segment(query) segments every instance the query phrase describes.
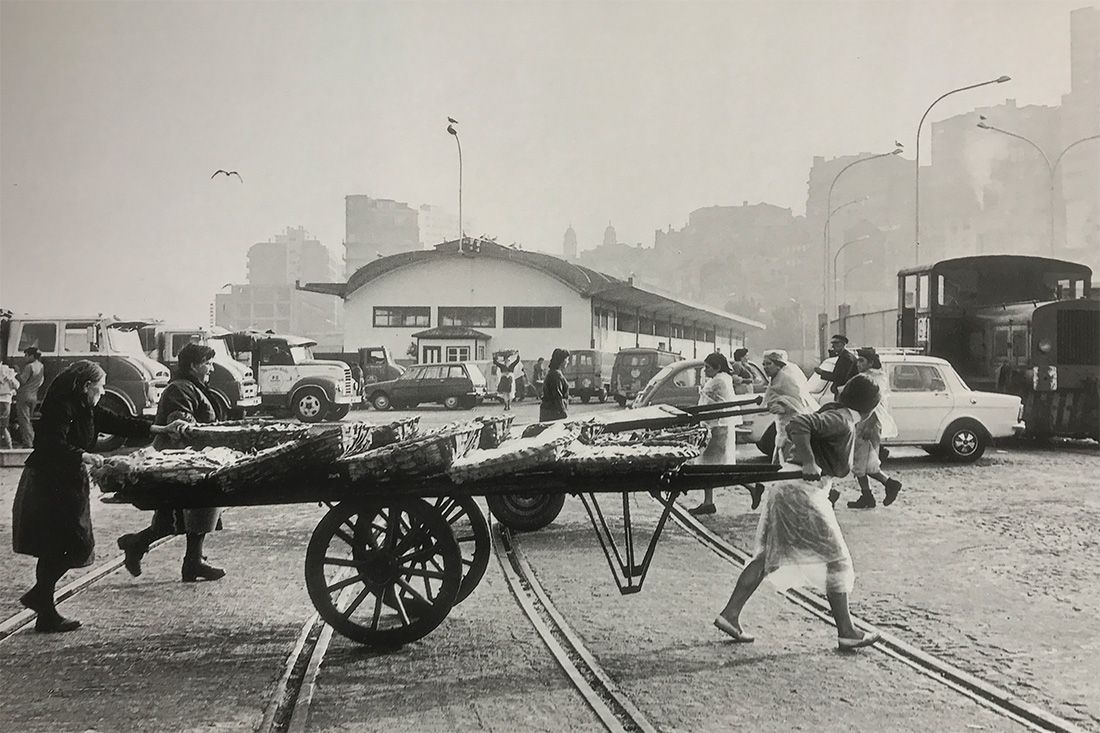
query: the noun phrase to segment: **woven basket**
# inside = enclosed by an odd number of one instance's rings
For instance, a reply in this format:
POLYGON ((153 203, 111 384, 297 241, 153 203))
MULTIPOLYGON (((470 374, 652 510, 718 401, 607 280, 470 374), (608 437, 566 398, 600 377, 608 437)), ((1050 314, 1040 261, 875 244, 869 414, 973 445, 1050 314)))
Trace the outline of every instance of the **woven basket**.
POLYGON ((591 439, 590 444, 595 446, 612 445, 634 445, 655 446, 666 445, 671 446, 684 445, 700 449, 704 449, 710 437, 710 428, 702 425, 663 429, 627 431, 615 433, 606 433, 595 436, 591 439))
POLYGON ((119 456, 106 459, 103 465, 90 469, 90 475, 104 492, 124 491, 134 487, 150 487, 167 488, 193 486, 203 481, 219 468, 219 462, 191 450, 179 450, 157 451, 147 448, 127 456, 119 456), (179 459, 176 465, 160 465, 144 463, 150 455, 169 460, 179 459))
POLYGON ((585 446, 581 444, 576 444, 553 464, 556 471, 572 475, 606 475, 625 472, 654 471, 664 472, 677 467, 687 461, 697 457, 702 453, 699 449, 682 446, 647 446, 643 445, 611 446, 585 446))
POLYGON ((576 431, 562 430, 549 435, 541 434, 535 437, 510 440, 494 448, 471 451, 453 463, 447 472, 455 483, 463 483, 533 470, 554 463, 564 451, 566 446, 575 441, 576 431), (480 454, 487 454, 484 458, 480 454))
POLYGON ((339 461, 340 470, 349 479, 355 481, 367 479, 378 481, 386 481, 400 478, 432 476, 445 473, 455 458, 462 456, 475 447, 480 439, 482 424, 478 420, 468 423, 445 426, 429 433, 371 450, 365 453, 339 461))
POLYGON ((374 426, 372 433, 372 447, 377 448, 404 441, 416 436, 419 432, 420 416, 415 416, 397 420, 390 423, 374 426))
POLYGON ((371 449, 373 445, 375 426, 369 423, 357 422, 343 423, 339 423, 342 440, 342 456, 346 457, 363 453, 371 449))
POLYGON ((218 423, 191 426, 185 439, 191 447, 198 449, 209 447, 226 447, 248 453, 266 450, 282 444, 307 438, 315 431, 311 426, 306 424, 274 421, 258 422, 234 421, 230 423, 218 423))
POLYGON ((499 415, 495 416, 486 416, 475 418, 483 423, 479 443, 477 447, 481 449, 488 449, 495 448, 510 437, 512 424, 515 419, 515 415, 499 415))
POLYGON ((250 456, 239 462, 219 469, 209 476, 226 492, 255 488, 266 483, 276 483, 284 481, 289 477, 323 473, 342 455, 344 449, 343 432, 338 429, 331 429, 306 439, 287 443, 250 456))

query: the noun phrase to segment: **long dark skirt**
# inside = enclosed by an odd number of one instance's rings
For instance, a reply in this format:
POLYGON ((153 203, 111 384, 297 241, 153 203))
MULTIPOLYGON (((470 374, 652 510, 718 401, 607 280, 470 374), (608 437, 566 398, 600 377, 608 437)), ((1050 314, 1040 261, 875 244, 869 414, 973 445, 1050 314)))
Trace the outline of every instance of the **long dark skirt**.
POLYGON ((162 535, 184 534, 188 533, 197 534, 203 534, 223 528, 221 520, 222 508, 201 508, 197 509, 159 509, 154 512, 152 526, 162 535))
POLYGON ((25 466, 13 501, 13 548, 16 553, 51 559, 70 568, 86 567, 93 563, 95 546, 90 513, 90 483, 86 469, 81 469, 79 476, 60 475, 25 466))

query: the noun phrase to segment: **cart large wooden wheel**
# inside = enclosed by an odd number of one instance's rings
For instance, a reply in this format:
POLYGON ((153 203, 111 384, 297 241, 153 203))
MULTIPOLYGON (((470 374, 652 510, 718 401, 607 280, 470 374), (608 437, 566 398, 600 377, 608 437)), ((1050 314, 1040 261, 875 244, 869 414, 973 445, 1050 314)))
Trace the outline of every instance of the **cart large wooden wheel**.
POLYGON ((306 553, 306 582, 308 593, 321 618, 343 636, 366 645, 383 648, 396 647, 424 637, 440 624, 456 601, 462 578, 462 559, 458 543, 440 511, 419 498, 389 500, 346 501, 331 509, 320 521, 311 538, 306 553))
POLYGON ((457 495, 438 498, 430 500, 450 526, 461 551, 462 573, 462 580, 455 603, 459 603, 466 599, 479 583, 487 568, 491 553, 491 542, 488 524, 484 515, 474 498, 467 495, 457 495))

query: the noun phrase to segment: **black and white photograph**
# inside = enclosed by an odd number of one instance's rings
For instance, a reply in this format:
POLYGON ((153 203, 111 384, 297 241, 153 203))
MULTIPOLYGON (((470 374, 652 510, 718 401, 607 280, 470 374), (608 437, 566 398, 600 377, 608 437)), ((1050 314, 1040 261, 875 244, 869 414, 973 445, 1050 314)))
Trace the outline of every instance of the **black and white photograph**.
POLYGON ((1100 732, 1100 103, 1100 3, 1079 0, 0 0, 0 733, 864 732, 1100 732))

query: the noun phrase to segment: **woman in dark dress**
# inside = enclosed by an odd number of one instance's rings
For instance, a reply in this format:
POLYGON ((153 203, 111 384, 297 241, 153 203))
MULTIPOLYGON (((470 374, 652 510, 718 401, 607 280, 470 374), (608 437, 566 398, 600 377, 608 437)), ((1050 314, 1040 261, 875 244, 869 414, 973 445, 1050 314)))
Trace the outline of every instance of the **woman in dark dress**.
MULTIPOLYGON (((125 567, 135 577, 142 573, 141 560, 153 542, 160 538, 175 534, 186 534, 186 548, 181 571, 183 581, 217 580, 225 576, 225 570, 204 563, 203 546, 206 534, 219 528, 221 508, 200 508, 192 509, 155 511, 150 526, 136 533, 118 537, 117 544, 125 553, 125 567)), ((207 393, 206 383, 213 368, 212 363, 215 353, 210 347, 190 342, 177 354, 178 366, 176 377, 168 386, 161 397, 155 421, 155 425, 163 425, 178 420, 188 423, 207 423, 216 421, 216 411, 207 393)), ((171 436, 160 436, 153 443, 158 450, 181 447, 171 436)))
POLYGON ((153 427, 143 420, 120 416, 97 405, 105 390, 105 373, 95 362, 80 360, 70 365, 52 382, 43 401, 32 452, 26 462, 13 503, 13 548, 16 553, 38 557, 35 585, 20 598, 21 603, 38 614, 35 627, 38 632, 66 632, 79 628, 80 622, 62 617, 56 609, 54 595, 57 582, 69 569, 89 566, 94 561, 94 542, 90 511, 90 487, 88 467, 102 465, 102 458, 91 451, 100 432, 135 438, 146 437, 150 434, 179 433, 183 422, 153 427))
POLYGON ((549 369, 544 381, 540 409, 540 422, 566 419, 569 394, 569 385, 562 373, 562 369, 567 362, 571 355, 569 351, 557 347, 553 352, 549 364, 549 369))

